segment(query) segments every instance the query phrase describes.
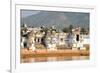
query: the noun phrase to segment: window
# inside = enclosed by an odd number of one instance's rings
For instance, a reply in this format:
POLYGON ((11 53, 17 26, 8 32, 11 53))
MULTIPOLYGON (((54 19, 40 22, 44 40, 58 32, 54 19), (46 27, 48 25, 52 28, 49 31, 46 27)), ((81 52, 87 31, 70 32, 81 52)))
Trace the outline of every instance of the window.
POLYGON ((76 41, 79 41, 79 35, 76 35, 76 41))

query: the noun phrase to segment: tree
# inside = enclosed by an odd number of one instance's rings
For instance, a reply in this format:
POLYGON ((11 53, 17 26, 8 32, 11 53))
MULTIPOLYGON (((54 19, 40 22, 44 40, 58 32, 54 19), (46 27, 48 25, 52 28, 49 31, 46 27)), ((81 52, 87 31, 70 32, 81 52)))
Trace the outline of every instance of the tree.
POLYGON ((81 34, 86 34, 86 32, 85 28, 81 28, 81 34))
POLYGON ((63 32, 68 33, 69 31, 70 30, 66 27, 65 26, 62 30, 63 32))
POLYGON ((73 25, 70 25, 69 28, 69 32, 72 33, 73 25))
POLYGON ((28 36, 28 32, 27 34, 28 29, 26 25, 24 23, 23 26, 21 28, 21 38, 23 36, 27 38, 28 36))

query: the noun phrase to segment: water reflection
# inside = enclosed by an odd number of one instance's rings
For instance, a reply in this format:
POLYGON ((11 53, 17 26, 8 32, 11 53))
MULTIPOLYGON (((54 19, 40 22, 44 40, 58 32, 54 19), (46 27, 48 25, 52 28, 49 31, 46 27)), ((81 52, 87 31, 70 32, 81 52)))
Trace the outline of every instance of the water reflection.
POLYGON ((60 57, 43 57, 31 58, 23 58, 21 59, 21 63, 27 63, 38 62, 42 62, 55 61, 64 61, 77 60, 85 60, 89 59, 89 56, 68 56, 70 57, 63 56, 65 57, 62 56, 60 57))

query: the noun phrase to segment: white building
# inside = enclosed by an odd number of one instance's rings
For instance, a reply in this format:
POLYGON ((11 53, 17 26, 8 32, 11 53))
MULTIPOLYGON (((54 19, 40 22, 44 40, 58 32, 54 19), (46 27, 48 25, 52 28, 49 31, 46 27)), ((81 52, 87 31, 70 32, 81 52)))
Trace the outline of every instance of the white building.
POLYGON ((63 32, 59 33, 58 34, 58 43, 59 47, 61 45, 66 45, 66 38, 67 34, 63 32))
MULTIPOLYGON (((80 33, 80 27, 79 27, 77 28, 76 28, 72 30, 73 34, 73 38, 72 41, 73 39, 72 44, 72 50, 86 50, 86 47, 84 47, 84 44, 89 44, 89 42, 87 42, 83 34, 82 36, 80 33)), ((89 38, 88 37, 88 39, 89 39, 89 38)))
POLYGON ((31 31, 28 36, 28 42, 27 40, 28 44, 28 47, 29 49, 34 51, 36 49, 35 46, 35 36, 34 31, 31 31))
MULTIPOLYGON (((72 30, 72 34, 68 33, 60 32, 56 32, 56 31, 53 26, 51 29, 47 31, 47 33, 43 31, 41 32, 42 29, 40 28, 27 28, 27 32, 22 31, 24 35, 27 35, 25 36, 21 36, 21 48, 28 48, 33 50, 33 52, 36 48, 35 44, 36 46, 36 44, 39 45, 46 46, 43 48, 47 48, 49 50, 57 50, 57 46, 65 46, 65 48, 69 47, 73 49, 71 50, 76 50, 81 49, 79 50, 87 49, 82 45, 87 44, 89 44, 89 36, 85 35, 81 35, 80 32, 80 27, 73 29, 72 30)), ((26 29, 26 26, 25 27, 26 29)))

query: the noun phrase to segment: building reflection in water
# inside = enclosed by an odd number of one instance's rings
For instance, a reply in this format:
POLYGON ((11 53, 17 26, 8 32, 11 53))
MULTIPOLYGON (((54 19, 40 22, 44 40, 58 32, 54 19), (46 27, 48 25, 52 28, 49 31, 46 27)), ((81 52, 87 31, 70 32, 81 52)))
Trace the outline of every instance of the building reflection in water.
POLYGON ((56 61, 65 61, 78 60, 88 60, 89 58, 89 56, 70 56, 68 57, 64 56, 66 57, 60 56, 62 57, 43 57, 31 58, 23 58, 21 59, 21 63, 28 63, 39 62, 43 62, 56 61))

